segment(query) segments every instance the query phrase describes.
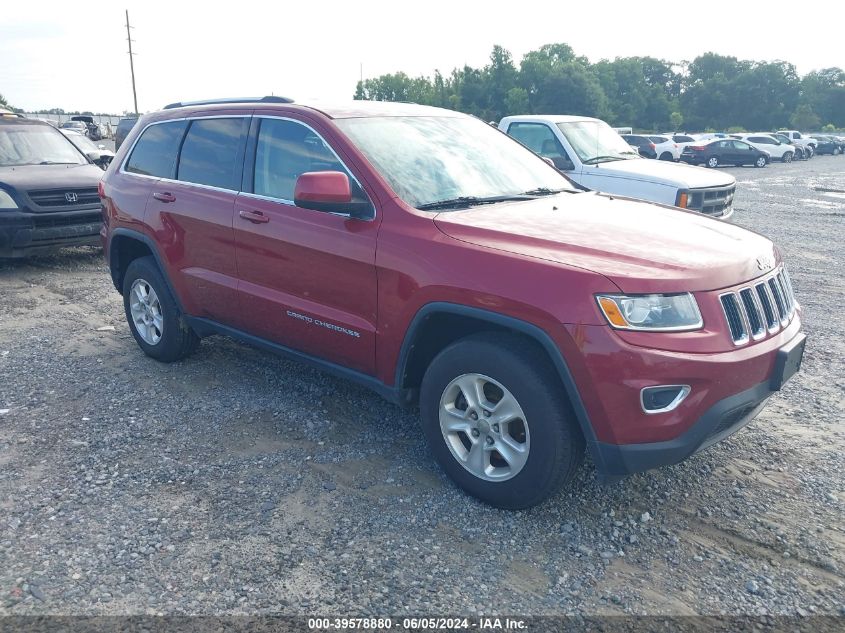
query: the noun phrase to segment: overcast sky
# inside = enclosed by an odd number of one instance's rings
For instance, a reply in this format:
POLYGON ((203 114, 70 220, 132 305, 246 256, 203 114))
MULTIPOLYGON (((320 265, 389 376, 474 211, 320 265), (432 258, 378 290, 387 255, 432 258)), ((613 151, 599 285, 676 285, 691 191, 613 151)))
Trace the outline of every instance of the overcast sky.
POLYGON ((156 0, 113 2, 6 1, 0 13, 0 91, 12 105, 29 110, 54 107, 119 113, 133 108, 123 11, 127 7, 132 21, 139 110, 156 110, 168 102, 224 96, 283 95, 302 101, 351 99, 362 64, 365 78, 402 70, 410 75, 431 74, 435 68, 446 74, 459 65, 484 66, 494 43, 509 49, 517 62, 523 54, 546 43, 565 42, 592 61, 623 56, 648 55, 680 62, 707 51, 759 60, 783 59, 795 64, 800 73, 829 66, 845 67, 845 47, 842 43, 845 3, 840 0, 805 0, 783 11, 770 2, 730 1, 565 1, 474 2, 431 0, 356 1, 318 0, 295 2, 163 2, 156 0), (820 36, 825 24, 839 25, 829 38, 820 36))

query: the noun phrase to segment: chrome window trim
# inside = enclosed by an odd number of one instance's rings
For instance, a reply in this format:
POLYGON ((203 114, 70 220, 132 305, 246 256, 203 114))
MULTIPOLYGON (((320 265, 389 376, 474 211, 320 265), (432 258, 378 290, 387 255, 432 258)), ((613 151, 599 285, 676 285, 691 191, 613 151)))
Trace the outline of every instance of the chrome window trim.
MULTIPOLYGON (((237 114, 239 115, 221 115, 195 116, 172 118, 149 122, 138 134, 135 138, 120 166, 118 173, 130 176, 167 181, 206 187, 211 187, 211 186, 193 182, 153 176, 126 171, 126 167, 133 153, 138 142, 146 131, 152 126, 166 123, 184 121, 190 121, 202 119, 245 118, 251 118, 252 115, 237 114)), ((238 191, 229 189, 215 188, 224 191, 238 191)), ((181 149, 181 145, 177 152, 177 159, 181 149)))
MULTIPOLYGON (((377 209, 372 199, 353 172, 321 134, 307 123, 291 117, 269 115, 243 114, 236 115, 202 115, 172 118, 148 122, 135 138, 120 166, 118 173, 128 176, 176 184, 187 185, 220 192, 238 194, 242 196, 288 205, 300 209, 304 209, 296 206, 294 201, 238 190, 222 188, 204 184, 164 177, 160 177, 126 171, 126 167, 138 142, 149 127, 172 122, 232 118, 247 118, 274 119, 288 121, 304 126, 320 139, 336 159, 340 163, 362 191, 373 208, 373 217, 361 220, 366 221, 374 221, 377 216, 377 209)), ((341 217, 350 218, 349 214, 335 212, 315 211, 319 213, 325 213, 341 217)), ((253 188, 254 186, 254 166, 253 168, 253 188)), ((256 149, 258 137, 256 135, 256 149)), ((182 153, 180 147, 178 153, 182 153)))
MULTIPOLYGON (((355 182, 366 197, 373 209, 373 216, 362 221, 374 221, 377 216, 377 211, 376 206, 358 178, 345 162, 321 134, 306 122, 294 118, 278 115, 260 114, 256 114, 252 117, 259 119, 267 119, 287 121, 300 125, 306 128, 316 136, 329 150, 338 162, 355 182)), ((285 204, 301 209, 301 207, 296 206, 294 201, 252 192, 241 192, 243 195, 263 200, 285 204)), ((348 218, 350 214, 335 212, 328 212, 329 214, 348 218)), ((256 154, 261 130, 260 125, 256 137, 256 154)), ((253 181, 250 186, 254 189, 255 169, 255 165, 253 165, 253 181)), ((320 213, 328 213, 323 211, 317 211, 320 213)))
POLYGON ((689 394, 692 388, 688 385, 652 385, 654 386, 645 387, 640 390, 640 403, 641 409, 646 415, 651 415, 669 412, 677 408, 689 394), (672 388, 679 388, 680 392, 667 406, 660 409, 646 409, 644 402, 644 392, 650 389, 670 389, 672 388))

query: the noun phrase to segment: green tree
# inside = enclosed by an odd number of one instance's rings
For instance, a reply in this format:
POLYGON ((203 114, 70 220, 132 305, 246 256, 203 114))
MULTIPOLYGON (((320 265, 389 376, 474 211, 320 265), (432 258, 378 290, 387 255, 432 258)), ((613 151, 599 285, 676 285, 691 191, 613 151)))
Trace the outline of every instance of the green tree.
POLYGON ((10 107, 5 97, 1 94, 0 95, 0 106, 8 108, 10 107))
POLYGON ((802 130, 810 130, 818 128, 820 124, 820 120, 809 104, 803 104, 798 106, 790 119, 790 123, 795 129, 802 130))
POLYGON ((529 113, 529 106, 528 93, 524 88, 518 87, 514 87, 509 90, 506 98, 504 115, 514 115, 529 113))
POLYGON ((670 127, 672 131, 680 131, 684 120, 683 116, 679 111, 675 111, 670 114, 670 127))

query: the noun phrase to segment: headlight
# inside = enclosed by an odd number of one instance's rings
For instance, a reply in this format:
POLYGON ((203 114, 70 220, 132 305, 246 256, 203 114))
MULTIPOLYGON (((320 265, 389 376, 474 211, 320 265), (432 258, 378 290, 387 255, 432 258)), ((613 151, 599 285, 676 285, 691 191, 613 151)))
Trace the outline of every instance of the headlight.
POLYGON ((654 331, 685 331, 698 329, 703 326, 703 321, 695 299, 691 293, 681 293, 679 294, 618 295, 597 295, 598 304, 611 326, 618 329, 654 331))
POLYGON ((4 210, 17 209, 19 208, 11 196, 7 192, 0 188, 0 210, 4 210))

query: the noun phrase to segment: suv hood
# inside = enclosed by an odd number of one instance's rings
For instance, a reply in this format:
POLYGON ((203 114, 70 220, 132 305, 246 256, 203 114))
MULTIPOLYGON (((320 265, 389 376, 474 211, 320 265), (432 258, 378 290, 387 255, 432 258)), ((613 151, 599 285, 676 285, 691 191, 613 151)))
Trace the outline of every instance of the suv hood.
POLYGON ((593 176, 609 176, 647 182, 653 182, 670 185, 681 188, 691 189, 707 187, 718 187, 734 185, 736 181, 734 177, 726 173, 703 169, 689 165, 651 159, 634 159, 611 161, 602 163, 589 173, 593 176))
POLYGON ((83 164, 79 165, 30 165, 11 167, 0 167, 0 185, 8 189, 13 189, 23 191, 43 189, 51 189, 96 187, 104 172, 98 166, 91 164, 83 164))
POLYGON ((604 275, 624 292, 635 293, 705 291, 736 285, 764 274, 780 261, 780 254, 770 240, 749 230, 695 213, 675 208, 597 193, 558 194, 530 201, 497 204, 439 213, 434 218, 435 225, 449 237, 481 246, 585 269, 604 275))

